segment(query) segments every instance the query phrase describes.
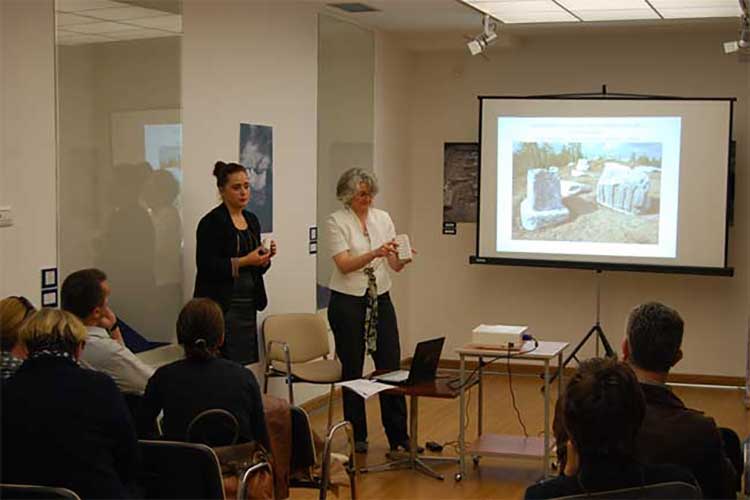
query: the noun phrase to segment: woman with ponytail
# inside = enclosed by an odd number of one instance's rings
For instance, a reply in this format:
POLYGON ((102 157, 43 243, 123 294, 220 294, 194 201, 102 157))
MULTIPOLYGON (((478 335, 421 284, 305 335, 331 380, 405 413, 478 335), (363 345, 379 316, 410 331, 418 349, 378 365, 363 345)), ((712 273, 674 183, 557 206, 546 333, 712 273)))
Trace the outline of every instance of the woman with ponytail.
POLYGON ((211 299, 199 298, 192 300, 185 305, 179 315, 176 326, 178 341, 184 348, 186 358, 159 368, 148 382, 138 420, 139 436, 143 438, 156 438, 156 418, 160 411, 164 412, 162 427, 164 439, 185 441, 188 426, 194 417, 208 409, 225 409, 238 419, 240 430, 240 442, 258 441, 268 448, 268 440, 259 386, 252 372, 237 363, 220 357, 219 353, 224 340, 224 319, 221 308, 211 299))
POLYGON ((202 218, 198 225, 196 239, 196 256, 197 272, 193 297, 209 297, 220 305, 225 317, 225 342, 220 351, 222 356, 242 364, 251 364, 259 361, 256 313, 266 308, 267 300, 263 277, 276 253, 276 242, 271 242, 268 248, 262 247, 260 238, 261 229, 258 217, 244 208, 251 198, 249 179, 246 169, 241 164, 218 161, 213 170, 222 203, 202 218))

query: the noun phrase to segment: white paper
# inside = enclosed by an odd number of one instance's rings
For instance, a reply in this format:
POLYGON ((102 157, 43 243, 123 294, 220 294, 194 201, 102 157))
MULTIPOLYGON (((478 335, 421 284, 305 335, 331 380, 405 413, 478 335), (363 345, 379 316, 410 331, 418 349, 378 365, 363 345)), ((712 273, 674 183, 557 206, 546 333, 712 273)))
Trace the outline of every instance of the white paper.
POLYGON ((366 399, 384 390, 393 389, 392 385, 385 384, 375 381, 367 379, 358 379, 349 381, 342 382, 336 385, 343 387, 347 387, 365 399, 366 399))

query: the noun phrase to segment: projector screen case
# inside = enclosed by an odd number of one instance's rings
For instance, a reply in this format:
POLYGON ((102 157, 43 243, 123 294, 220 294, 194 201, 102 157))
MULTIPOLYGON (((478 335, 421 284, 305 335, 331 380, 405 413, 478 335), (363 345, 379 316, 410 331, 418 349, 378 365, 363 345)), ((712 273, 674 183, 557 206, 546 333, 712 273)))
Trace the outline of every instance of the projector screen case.
POLYGON ((734 98, 689 98, 605 94, 562 96, 480 96, 479 131, 480 152, 479 195, 476 252, 470 263, 718 275, 731 276, 734 270, 727 266, 727 232, 728 174, 734 98))

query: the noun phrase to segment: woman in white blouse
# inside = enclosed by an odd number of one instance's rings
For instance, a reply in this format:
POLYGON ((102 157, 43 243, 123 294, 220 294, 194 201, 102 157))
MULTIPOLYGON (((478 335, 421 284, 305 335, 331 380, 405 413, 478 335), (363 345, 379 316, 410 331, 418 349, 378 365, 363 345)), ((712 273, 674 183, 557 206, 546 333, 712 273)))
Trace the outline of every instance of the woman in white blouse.
MULTIPOLYGON (((376 369, 398 369, 400 362, 400 348, 396 314, 389 295, 391 280, 387 267, 397 272, 412 260, 402 261, 398 259, 394 225, 388 213, 370 206, 378 190, 377 180, 372 174, 356 167, 343 173, 337 184, 337 197, 345 206, 327 218, 327 232, 335 265, 330 282, 331 297, 328 309, 328 318, 334 335, 337 353, 341 362, 345 379, 356 379, 362 376, 365 355, 372 355, 376 369)), ((392 451, 410 449, 407 431, 405 397, 381 394, 380 398, 382 422, 392 451)), ((367 452, 367 429, 364 399, 345 389, 343 395, 345 418, 353 424, 357 452, 367 452)))

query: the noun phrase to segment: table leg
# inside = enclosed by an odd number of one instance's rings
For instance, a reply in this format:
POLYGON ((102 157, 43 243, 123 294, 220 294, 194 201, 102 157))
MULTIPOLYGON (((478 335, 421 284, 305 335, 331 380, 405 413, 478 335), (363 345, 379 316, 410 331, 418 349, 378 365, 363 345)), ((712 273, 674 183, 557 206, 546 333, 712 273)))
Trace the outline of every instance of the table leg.
POLYGON ((543 470, 544 478, 547 478, 549 474, 549 465, 550 417, 550 413, 549 404, 550 400, 549 389, 550 391, 549 382, 549 360, 545 358, 544 365, 544 399, 545 397, 544 406, 544 443, 543 470))
POLYGON ((459 379, 460 383, 459 398, 459 462, 459 477, 465 475, 465 421, 466 417, 465 412, 465 356, 460 353, 460 366, 459 379))
POLYGON ((478 436, 481 436, 483 431, 483 358, 480 356, 478 360, 479 363, 478 368, 478 410, 477 412, 478 416, 477 420, 478 430, 478 436))

